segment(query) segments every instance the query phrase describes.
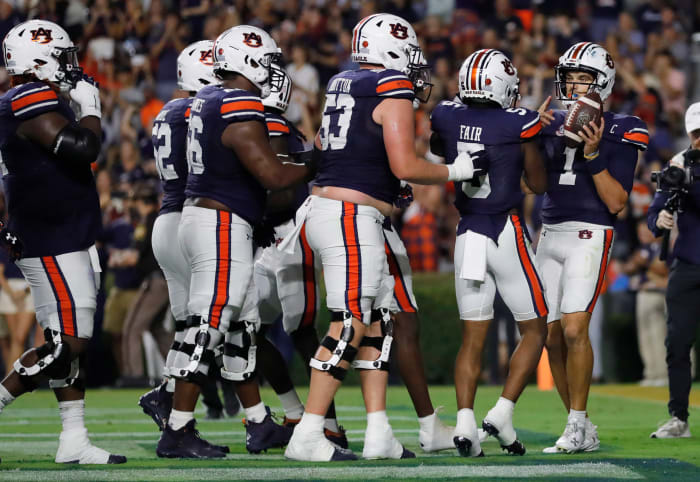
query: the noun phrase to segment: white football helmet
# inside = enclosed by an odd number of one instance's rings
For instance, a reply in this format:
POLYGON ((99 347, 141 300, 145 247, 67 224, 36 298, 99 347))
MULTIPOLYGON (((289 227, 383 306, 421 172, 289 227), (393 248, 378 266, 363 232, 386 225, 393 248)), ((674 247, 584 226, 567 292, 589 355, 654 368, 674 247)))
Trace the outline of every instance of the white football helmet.
POLYGON ((8 74, 12 76, 16 75, 33 74, 39 79, 59 83, 62 87, 71 88, 82 78, 82 70, 79 66, 77 56, 77 49, 64 29, 53 22, 42 20, 29 20, 14 27, 6 35, 3 42, 3 53, 8 74))
POLYGON ((197 92, 202 88, 208 85, 216 85, 220 84, 220 80, 214 75, 213 68, 214 63, 213 54, 213 48, 214 42, 209 40, 202 40, 188 45, 180 54, 177 59, 177 81, 179 89, 190 92, 197 92))
POLYGON ((482 99, 492 101, 504 108, 514 107, 519 97, 517 70, 508 57, 498 50, 492 49, 481 49, 468 56, 459 69, 459 97, 464 102, 468 99, 482 99))
POLYGON ((279 64, 281 59, 281 51, 277 46, 273 38, 265 31, 257 27, 246 25, 240 25, 224 31, 216 40, 214 44, 214 72, 218 77, 223 72, 233 72, 242 75, 260 89, 262 98, 266 97, 273 91, 279 91, 283 80, 282 75, 279 71, 273 68, 273 63, 279 64))
POLYGON ((278 91, 274 91, 268 96, 264 98, 262 102, 264 106, 276 109, 283 113, 287 110, 291 96, 292 86, 291 79, 284 69, 273 63, 273 68, 282 74, 283 78, 281 86, 278 91))
POLYGON ((558 99, 567 106, 575 102, 575 98, 566 96, 566 73, 572 71, 578 71, 590 73, 594 79, 593 83, 589 84, 588 92, 595 92, 599 94, 602 101, 605 101, 612 91, 616 72, 614 61, 610 55, 604 48, 597 44, 589 42, 579 42, 570 47, 560 58, 558 64, 555 68, 555 89, 558 99))
POLYGON ((416 91, 416 97, 424 102, 428 100, 432 86, 430 82, 430 69, 422 52, 415 32, 411 24, 400 17, 390 14, 374 14, 361 19, 353 30, 351 58, 353 62, 382 65, 386 68, 400 71, 407 75, 413 83, 416 91))

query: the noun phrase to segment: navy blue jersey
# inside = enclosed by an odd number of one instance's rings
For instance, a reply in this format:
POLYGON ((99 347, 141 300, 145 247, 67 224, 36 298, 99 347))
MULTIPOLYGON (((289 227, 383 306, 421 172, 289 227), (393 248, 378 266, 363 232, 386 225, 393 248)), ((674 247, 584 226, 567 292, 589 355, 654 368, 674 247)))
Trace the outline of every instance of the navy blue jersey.
POLYGON ((162 109, 154 121, 152 132, 152 140, 156 165, 162 185, 163 196, 160 214, 182 211, 185 198, 185 189, 187 181, 187 174, 186 143, 190 106, 193 99, 191 97, 174 99, 168 102, 162 109))
MULTIPOLYGON (((615 219, 597 193, 593 179, 586 167, 586 161, 583 157, 583 147, 571 148, 565 146, 563 124, 567 111, 554 111, 554 121, 543 129, 541 140, 541 147, 547 164, 548 178, 548 189, 543 203, 542 218, 544 223, 553 224, 570 221, 584 222, 606 226, 613 226, 615 219)), ((607 163, 608 172, 617 180, 628 194, 632 188, 635 169, 639 150, 645 150, 648 143, 648 134, 645 123, 636 117, 606 112, 602 115, 605 121, 605 131, 599 145, 599 154, 607 163)))
MULTIPOLYGON (((305 144, 305 140, 303 134, 281 114, 275 111, 265 110, 265 117, 270 138, 281 138, 287 140, 287 151, 290 155, 302 153, 308 150, 305 144)), ((277 226, 286 222, 293 218, 297 210, 309 195, 308 185, 305 182, 293 188, 295 196, 293 204, 287 209, 267 214, 267 219, 273 226, 277 226)))
POLYGON ((15 133, 22 122, 42 114, 53 111, 65 117, 72 123, 76 123, 75 116, 68 103, 57 95, 48 85, 42 82, 31 82, 11 89, 0 98, 0 150, 9 217, 9 226, 24 243, 24 257, 52 256, 86 249, 93 245, 101 225, 101 214, 93 174, 89 165, 83 165, 59 159, 48 150, 33 142, 22 138, 15 133))
POLYGON ((442 140, 446 163, 451 164, 462 151, 476 157, 485 158, 489 166, 487 172, 468 181, 455 182, 456 197, 455 204, 462 217, 458 230, 459 235, 468 229, 489 236, 496 241, 502 229, 509 211, 520 206, 523 196, 520 186, 524 161, 521 144, 538 136, 542 129, 538 113, 524 108, 501 109, 497 108, 470 107, 461 103, 450 101, 443 101, 435 107, 431 115, 431 128, 442 140))
POLYGON ((383 139, 382 127, 372 120, 372 113, 378 104, 386 98, 414 99, 413 83, 401 72, 389 69, 375 70, 361 69, 343 72, 333 77, 328 84, 320 134, 323 152, 315 184, 322 186, 334 186, 357 190, 387 203, 392 203, 398 194, 400 182, 391 171, 383 139))
POLYGON ((189 170, 185 193, 187 198, 202 197, 213 199, 222 203, 231 211, 252 224, 256 224, 262 219, 266 202, 266 190, 247 170, 233 150, 224 146, 221 138, 224 131, 229 124, 236 122, 258 121, 265 124, 264 108, 260 98, 251 92, 239 89, 227 89, 220 86, 207 86, 199 91, 192 102, 188 132, 187 155, 189 170))

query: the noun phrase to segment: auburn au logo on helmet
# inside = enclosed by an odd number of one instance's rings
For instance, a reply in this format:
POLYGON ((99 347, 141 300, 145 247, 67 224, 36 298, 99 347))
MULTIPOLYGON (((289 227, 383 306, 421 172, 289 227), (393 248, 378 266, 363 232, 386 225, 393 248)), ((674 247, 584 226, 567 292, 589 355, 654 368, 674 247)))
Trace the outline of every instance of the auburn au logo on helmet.
POLYGON ((51 34, 52 30, 50 29, 45 29, 40 27, 36 30, 31 30, 32 37, 31 40, 42 44, 46 44, 52 41, 53 39, 51 34))
POLYGON ((213 65, 213 54, 212 50, 203 50, 201 51, 200 52, 200 58, 199 60, 202 64, 210 66, 213 65))
POLYGON ((243 42, 247 45, 251 47, 257 48, 262 46, 262 41, 261 36, 253 32, 251 33, 244 33, 244 38, 243 42))
POLYGON ((402 40, 407 38, 408 36, 408 28, 405 26, 398 23, 394 24, 390 24, 391 30, 390 32, 392 36, 396 37, 398 39, 402 40))

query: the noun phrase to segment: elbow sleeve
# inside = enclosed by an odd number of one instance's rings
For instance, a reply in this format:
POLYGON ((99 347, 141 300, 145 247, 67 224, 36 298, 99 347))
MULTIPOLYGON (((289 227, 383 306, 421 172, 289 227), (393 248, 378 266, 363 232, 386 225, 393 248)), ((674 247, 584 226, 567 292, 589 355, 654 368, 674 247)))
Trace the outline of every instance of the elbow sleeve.
POLYGON ((90 164, 96 160, 100 151, 100 139, 90 129, 77 125, 69 124, 60 131, 55 140, 51 150, 60 159, 71 163, 80 164, 90 164))

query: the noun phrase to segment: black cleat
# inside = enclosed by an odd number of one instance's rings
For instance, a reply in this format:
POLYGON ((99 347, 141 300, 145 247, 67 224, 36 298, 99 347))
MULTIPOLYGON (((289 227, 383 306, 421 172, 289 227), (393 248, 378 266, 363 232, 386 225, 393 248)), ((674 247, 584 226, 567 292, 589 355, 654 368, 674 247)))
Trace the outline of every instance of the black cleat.
POLYGON ((172 408, 172 404, 173 394, 166 391, 166 383, 164 383, 141 396, 138 403, 143 410, 143 412, 151 417, 159 428, 162 431, 167 424, 167 420, 172 408))
POLYGON ((192 420, 179 430, 174 430, 167 425, 163 431, 159 440, 156 452, 159 457, 172 458, 220 458, 225 457, 225 453, 215 448, 212 444, 201 438, 199 432, 195 429, 196 421, 192 420))
POLYGON ((403 452, 400 458, 403 459, 416 458, 416 454, 411 451, 403 447, 403 452))
POLYGON ((334 452, 330 460, 331 461, 343 461, 358 460, 357 455, 350 450, 345 448, 340 448, 336 447, 334 452))
POLYGON ((108 458, 108 464, 122 464, 127 462, 127 458, 126 457, 122 455, 118 455, 110 454, 108 458))
MULTIPOLYGON (((453 439, 454 444, 458 451, 460 456, 465 457, 470 457, 470 451, 472 444, 471 440, 465 437, 459 436, 455 436, 453 439)), ((484 455, 483 450, 479 453, 478 457, 483 457, 484 455)))
MULTIPOLYGON (((521 456, 526 454, 526 450, 523 444, 517 439, 510 445, 501 445, 501 448, 510 454, 519 455, 521 456)), ((483 420, 482 425, 483 430, 487 432, 488 434, 497 438, 499 431, 495 426, 483 420)))
POLYGON ((339 431, 335 432, 328 429, 324 429, 324 434, 326 439, 338 446, 344 449, 348 449, 349 445, 346 434, 346 432, 342 426, 339 426, 339 431))
POLYGON ((292 435, 293 431, 293 427, 276 424, 272 419, 269 407, 266 407, 267 414, 262 422, 257 423, 247 420, 245 421, 246 433, 246 448, 250 454, 257 454, 270 448, 280 448, 286 446, 292 435))

